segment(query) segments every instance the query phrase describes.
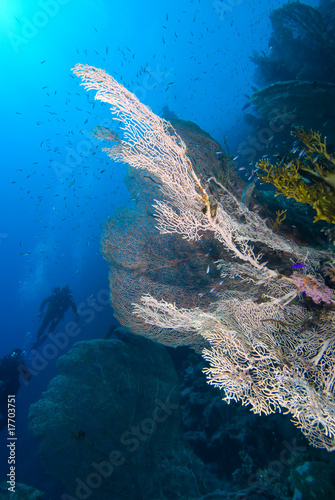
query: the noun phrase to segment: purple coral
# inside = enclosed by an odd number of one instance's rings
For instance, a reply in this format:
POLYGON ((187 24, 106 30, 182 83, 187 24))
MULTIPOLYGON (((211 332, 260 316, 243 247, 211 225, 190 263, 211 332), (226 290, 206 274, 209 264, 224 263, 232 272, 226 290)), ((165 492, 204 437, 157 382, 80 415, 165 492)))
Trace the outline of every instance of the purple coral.
POLYGON ((292 280, 302 294, 311 297, 313 301, 317 304, 323 301, 328 304, 332 302, 331 301, 333 296, 333 290, 326 286, 321 282, 317 280, 314 276, 310 275, 305 275, 294 272, 292 276, 292 280))

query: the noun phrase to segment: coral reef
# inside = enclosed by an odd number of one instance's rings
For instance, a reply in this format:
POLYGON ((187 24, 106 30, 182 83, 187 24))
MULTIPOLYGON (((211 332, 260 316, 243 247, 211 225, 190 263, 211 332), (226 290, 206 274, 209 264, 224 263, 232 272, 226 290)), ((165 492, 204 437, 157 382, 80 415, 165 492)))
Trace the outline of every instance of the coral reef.
POLYGON ((334 65, 335 61, 334 15, 334 1, 321 1, 319 7, 313 7, 298 1, 289 2, 271 12, 270 16, 272 27, 272 31, 269 42, 270 50, 268 54, 264 53, 260 54, 255 52, 251 59, 259 67, 255 77, 261 84, 265 84, 289 80, 318 80, 335 83, 334 65))
POLYGON ((201 488, 194 475, 203 471, 203 466, 193 453, 180 439, 179 390, 177 376, 171 360, 164 347, 137 336, 125 336, 126 343, 118 340, 98 340, 76 343, 69 353, 58 359, 59 375, 50 382, 47 392, 43 393, 41 400, 31 406, 29 414, 29 423, 32 433, 41 440, 40 453, 43 465, 48 473, 62 483, 68 495, 88 495, 91 499, 105 500, 137 498, 155 499, 199 496, 201 488))
POLYGON ((320 133, 312 130, 308 133, 300 127, 292 130, 292 135, 300 139, 303 144, 302 148, 294 148, 296 156, 292 155, 282 159, 276 165, 272 165, 268 159, 263 159, 257 163, 257 169, 265 171, 261 173, 257 170, 257 176, 262 182, 273 184, 277 190, 276 196, 281 195, 294 198, 297 202, 310 204, 316 211, 314 222, 321 220, 335 224, 335 157, 327 151, 326 144, 326 139, 322 142, 320 133))
POLYGON ((15 487, 15 492, 12 493, 8 491, 8 484, 5 482, 0 483, 0 500, 42 500, 44 497, 44 493, 30 486, 23 483, 16 482, 15 487))
POLYGON ((156 226, 161 235, 177 235, 190 242, 199 242, 206 233, 211 240, 221 245, 221 257, 216 263, 226 287, 217 301, 212 301, 209 307, 180 308, 174 303, 154 298, 149 288, 138 303, 134 304, 134 314, 158 332, 157 340, 172 338, 177 341, 185 334, 203 337, 211 347, 203 349, 203 356, 209 365, 205 370, 209 383, 222 389, 225 401, 240 401, 257 414, 268 414, 286 409, 312 445, 331 451, 335 449, 334 356, 334 299, 330 299, 329 309, 321 308, 314 319, 313 308, 317 306, 312 300, 312 305, 301 296, 293 277, 282 275, 276 268, 278 261, 288 258, 303 263, 307 275, 316 277, 319 292, 322 288, 322 265, 333 258, 329 252, 299 246, 272 232, 261 218, 241 204, 222 183, 213 176, 204 179, 187 154, 187 147, 172 125, 156 116, 132 94, 104 71, 87 65, 77 65, 73 72, 81 77, 86 88, 97 90, 96 98, 111 105, 111 112, 123 121, 121 128, 124 139, 106 151, 113 160, 126 162, 137 171, 144 171, 159 187, 161 198, 154 203, 156 226), (264 248, 271 257, 269 262, 263 262, 264 248))
MULTIPOLYGON (((169 332, 146 325, 144 321, 132 314, 132 303, 139 301, 141 296, 149 290, 157 297, 174 302, 181 307, 193 307, 202 304, 208 304, 216 298, 212 291, 214 281, 221 281, 214 262, 220 256, 220 245, 204 234, 200 241, 194 242, 187 241, 177 234, 160 235, 156 228, 157 221, 152 206, 155 200, 161 200, 160 183, 144 171, 127 168, 126 184, 136 205, 136 210, 123 207, 115 211, 105 224, 101 247, 103 255, 108 262, 111 294, 111 303, 115 314, 120 323, 132 331, 172 346, 181 345, 189 345, 199 350, 207 343, 197 335, 184 333, 175 338, 169 332)), ((197 171, 207 178, 214 174, 233 192, 237 194, 244 186, 237 174, 233 165, 210 135, 191 122, 173 119, 172 123, 185 142, 188 152, 197 171)), ((217 188, 214 184, 212 188, 217 195, 217 188)))
MULTIPOLYGON (((273 134, 276 138, 276 143, 280 143, 284 141, 289 143, 289 133, 293 124, 297 123, 302 127, 308 130, 310 129, 319 130, 327 134, 329 144, 335 144, 335 128, 334 124, 335 110, 335 84, 318 81, 289 81, 277 82, 263 88, 252 94, 250 102, 254 107, 259 117, 255 117, 252 126, 254 130, 261 130, 262 128, 272 126, 273 134)), ((269 147, 274 145, 268 144, 269 147)))
MULTIPOLYGON (((318 497, 316 493, 318 488, 328 496, 328 500, 335 499, 334 479, 335 455, 319 449, 309 447, 302 434, 294 427, 288 415, 276 414, 265 417, 258 417, 250 413, 248 409, 235 403, 228 405, 222 405, 220 391, 212 386, 208 387, 202 373, 205 364, 199 355, 189 352, 188 356, 182 347, 183 367, 177 369, 181 381, 181 406, 182 421, 185 437, 197 454, 210 470, 220 477, 226 491, 214 492, 208 498, 223 499, 246 498, 291 500, 299 497, 299 492, 305 494, 300 498, 308 499, 318 497), (322 469, 321 477, 324 482, 321 488, 318 472, 322 469), (306 492, 309 483, 310 493, 306 492)), ((171 354, 178 356, 176 351, 171 354)))
POLYGON ((289 479, 295 491, 295 498, 301 498, 305 500, 314 500, 316 497, 320 500, 329 500, 334 497, 334 485, 332 480, 332 476, 335 470, 326 468, 324 462, 314 461, 308 461, 296 467, 292 472, 289 479))
POLYGON ((263 87, 259 90, 252 86, 254 93, 244 108, 245 109, 252 103, 257 114, 245 113, 245 120, 251 127, 250 135, 239 149, 248 162, 253 162, 266 153, 268 157, 276 153, 276 145, 286 146, 289 151, 291 142, 289 135, 290 129, 295 123, 307 129, 316 129, 327 134, 330 145, 335 145, 334 108, 335 61, 334 50, 335 45, 334 30, 335 23, 334 14, 334 1, 322 0, 317 8, 297 1, 289 2, 272 12, 270 16, 273 30, 269 40, 269 51, 259 54, 255 53, 251 60, 257 65, 254 79, 263 87))
POLYGON ((292 276, 292 280, 302 294, 306 295, 307 297, 311 297, 314 303, 318 304, 322 302, 330 304, 333 297, 333 290, 327 287, 313 276, 301 274, 293 272, 292 276))

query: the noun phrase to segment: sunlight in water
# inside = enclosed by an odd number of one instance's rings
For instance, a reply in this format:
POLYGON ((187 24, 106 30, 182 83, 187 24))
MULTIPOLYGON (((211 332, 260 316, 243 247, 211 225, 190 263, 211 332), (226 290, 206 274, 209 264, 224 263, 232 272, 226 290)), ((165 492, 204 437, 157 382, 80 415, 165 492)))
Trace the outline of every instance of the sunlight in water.
POLYGON ((3 31, 6 32, 6 30, 18 30, 22 22, 20 18, 22 15, 24 10, 22 6, 22 2, 18 0, 6 1, 8 0, 0 0, 0 25, 3 31))

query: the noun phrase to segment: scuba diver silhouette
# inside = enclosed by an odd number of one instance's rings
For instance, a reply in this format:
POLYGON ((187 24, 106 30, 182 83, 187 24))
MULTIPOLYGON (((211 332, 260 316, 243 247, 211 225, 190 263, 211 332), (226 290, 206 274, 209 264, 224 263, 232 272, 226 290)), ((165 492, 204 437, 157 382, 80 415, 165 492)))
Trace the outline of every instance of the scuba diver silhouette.
POLYGON ((26 353, 19 349, 14 349, 11 353, 0 360, 0 432, 7 425, 8 403, 8 396, 12 395, 16 395, 20 387, 20 382, 19 380, 20 376, 26 381, 30 381, 31 375, 25 364, 26 353))
POLYGON ((51 295, 43 300, 40 307, 39 316, 41 318, 43 314, 43 310, 46 305, 48 305, 46 312, 41 325, 37 333, 36 341, 32 348, 38 347, 46 339, 48 335, 54 331, 56 327, 63 318, 66 311, 71 307, 76 316, 76 320, 79 321, 79 315, 70 290, 69 285, 63 285, 63 286, 54 288, 52 295, 51 295), (49 324, 48 333, 44 334, 44 331, 49 324))

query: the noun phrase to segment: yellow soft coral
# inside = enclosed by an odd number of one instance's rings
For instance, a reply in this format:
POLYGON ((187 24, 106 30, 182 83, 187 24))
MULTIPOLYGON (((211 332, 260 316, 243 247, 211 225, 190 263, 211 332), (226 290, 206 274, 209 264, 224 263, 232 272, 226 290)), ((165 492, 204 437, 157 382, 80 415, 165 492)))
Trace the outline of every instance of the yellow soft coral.
POLYGON ((327 152, 326 145, 326 136, 322 143, 321 136, 320 132, 311 131, 308 133, 301 127, 297 127, 292 131, 292 135, 299 138, 303 142, 306 147, 306 154, 305 158, 306 162, 302 165, 301 169, 312 174, 312 175, 320 178, 325 182, 333 189, 335 189, 335 157, 331 154, 327 152))
POLYGON ((292 132, 293 135, 301 140, 305 147, 300 150, 298 158, 292 159, 286 162, 282 160, 273 166, 266 158, 257 163, 258 170, 262 170, 266 173, 261 173, 257 170, 257 177, 265 183, 271 183, 276 187, 277 191, 276 195, 283 195, 289 198, 293 198, 298 202, 311 204, 317 213, 313 221, 323 220, 335 224, 335 157, 326 150, 326 137, 322 143, 320 132, 311 131, 308 134, 302 127, 297 127, 292 132), (308 177, 307 181, 303 176, 308 177))

